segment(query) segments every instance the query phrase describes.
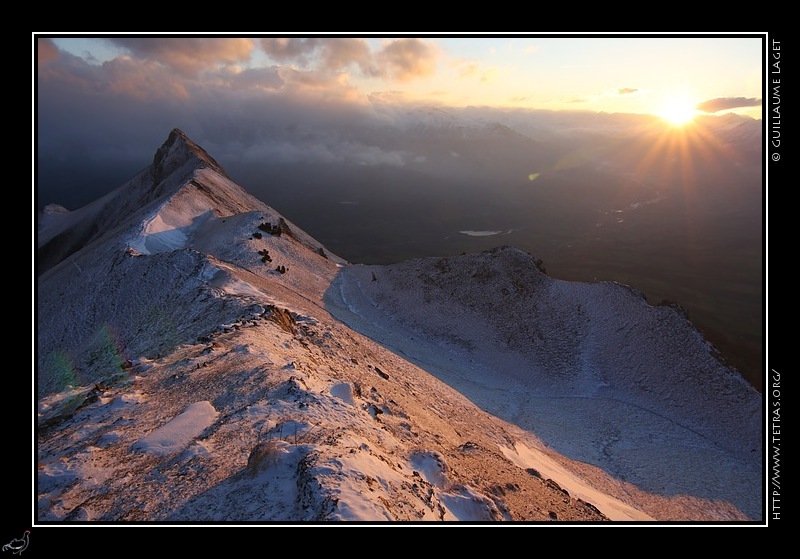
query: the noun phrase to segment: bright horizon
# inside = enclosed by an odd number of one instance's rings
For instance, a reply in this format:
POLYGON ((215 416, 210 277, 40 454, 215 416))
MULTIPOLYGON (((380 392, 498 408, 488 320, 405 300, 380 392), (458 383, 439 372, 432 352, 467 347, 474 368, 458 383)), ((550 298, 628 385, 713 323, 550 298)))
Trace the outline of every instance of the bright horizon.
POLYGON ((546 36, 488 37, 314 37, 292 36, 263 38, 164 36, 85 38, 66 34, 60 38, 39 38, 37 57, 39 88, 64 78, 92 89, 94 95, 121 97, 129 102, 138 99, 180 99, 186 102, 201 102, 203 93, 247 93, 254 96, 304 98, 316 103, 344 103, 362 105, 372 102, 419 103, 449 106, 483 106, 554 110, 579 110, 662 115, 680 104, 696 110, 696 114, 722 114, 730 112, 761 119, 763 38, 757 35, 735 38, 722 36, 578 37, 546 36))

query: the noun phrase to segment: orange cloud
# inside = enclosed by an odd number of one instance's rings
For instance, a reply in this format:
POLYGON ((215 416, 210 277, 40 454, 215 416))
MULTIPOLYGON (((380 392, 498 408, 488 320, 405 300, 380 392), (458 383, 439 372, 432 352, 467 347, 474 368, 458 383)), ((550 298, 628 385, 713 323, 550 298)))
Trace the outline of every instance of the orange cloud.
POLYGON ((178 79, 165 67, 157 62, 137 60, 126 56, 122 56, 103 64, 102 86, 113 92, 139 98, 174 98, 185 99, 190 96, 183 80, 178 79))
POLYGON ((77 95, 98 96, 112 95, 151 100, 157 99, 188 98, 191 80, 158 62, 133 58, 129 56, 121 56, 99 65, 88 63, 83 59, 63 51, 57 51, 57 56, 37 66, 37 86, 40 93, 55 94, 69 90, 77 95))
POLYGON ((387 44, 376 56, 381 68, 381 74, 399 81, 408 81, 415 78, 429 76, 435 71, 438 51, 434 45, 415 38, 397 39, 387 44))
POLYGON ((233 72, 222 72, 220 77, 234 89, 249 89, 278 90, 283 86, 284 82, 279 73, 277 67, 264 67, 260 68, 254 68, 233 72))
POLYGON ((280 62, 296 62, 302 65, 307 64, 309 56, 318 48, 321 40, 314 38, 287 38, 261 38, 260 44, 263 51, 273 59, 280 62))
POLYGON ((432 74, 435 68, 438 51, 435 46, 418 39, 401 39, 388 42, 377 52, 373 52, 365 39, 357 38, 267 38, 260 41, 260 45, 266 54, 278 62, 291 63, 310 70, 326 72, 337 72, 354 65, 363 76, 388 78, 400 81, 407 81, 414 78, 432 74))
POLYGON ((755 98, 735 97, 727 97, 725 98, 716 98, 699 103, 696 107, 696 109, 709 113, 738 108, 761 106, 763 100, 755 98))
POLYGON ((278 68, 278 73, 284 84, 282 91, 290 96, 308 99, 312 98, 321 100, 334 101, 345 100, 349 102, 364 103, 364 97, 357 89, 348 84, 348 75, 344 73, 334 73, 325 71, 309 70, 299 70, 285 66, 278 68))
POLYGON ((336 70, 344 68, 353 63, 357 65, 365 75, 373 75, 377 71, 372 62, 372 56, 368 45, 364 39, 354 38, 332 38, 324 40, 324 46, 322 54, 322 64, 325 69, 336 70))
POLYGON ((219 65, 231 64, 248 60, 255 47, 254 39, 242 38, 210 38, 176 37, 166 38, 141 37, 137 38, 112 38, 108 40, 130 51, 134 56, 148 60, 158 62, 186 75, 192 75, 207 69, 212 69, 219 65))
POLYGON ((53 42, 48 38, 37 38, 37 66, 56 60, 59 56, 59 50, 53 42))
POLYGON ((313 70, 299 70, 287 66, 279 67, 279 74, 284 81, 288 84, 314 89, 331 87, 341 83, 339 76, 330 73, 313 70))
POLYGON ((372 60, 372 54, 366 40, 358 38, 266 38, 261 40, 260 44, 265 53, 276 61, 292 63, 305 67, 311 66, 313 62, 317 62, 316 69, 331 71, 341 70, 353 64, 359 67, 364 74, 371 75, 376 72, 372 60))

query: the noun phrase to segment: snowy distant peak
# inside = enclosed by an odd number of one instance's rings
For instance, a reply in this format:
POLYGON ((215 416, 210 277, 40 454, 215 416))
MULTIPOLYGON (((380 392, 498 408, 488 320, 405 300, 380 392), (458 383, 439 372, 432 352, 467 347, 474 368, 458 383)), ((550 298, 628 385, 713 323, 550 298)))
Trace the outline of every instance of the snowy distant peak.
POLYGON ((222 168, 205 150, 188 138, 182 130, 175 128, 170 133, 164 144, 156 151, 153 162, 153 168, 154 184, 158 184, 163 178, 171 174, 193 158, 198 159, 202 166, 211 168, 222 175, 227 176, 222 168))
POLYGON ((61 214, 68 213, 69 210, 58 204, 52 203, 45 206, 42 211, 45 214, 61 214))
POLYGON ((68 214, 69 214, 69 210, 57 204, 49 204, 37 212, 37 231, 40 232, 54 222, 59 220, 59 218, 68 214))
POLYGON ((448 129, 458 127, 463 127, 468 124, 461 119, 441 108, 435 107, 424 106, 413 109, 406 117, 410 124, 415 127, 436 128, 448 129))
MULTIPOLYGON (((220 165, 202 148, 191 140, 180 129, 173 129, 166 140, 156 151, 152 164, 126 183, 99 199, 72 212, 62 212, 53 206, 38 215, 37 246, 37 266, 41 275, 71 255, 106 237, 122 234, 125 239, 157 232, 163 238, 166 231, 171 231, 171 241, 178 237, 200 216, 227 216, 239 213, 270 210, 267 206, 228 178, 220 165)), ((126 240, 121 242, 129 246, 139 246, 126 240)), ((161 243, 160 247, 165 248, 173 245, 161 243)))
POLYGON ((151 202, 158 200, 159 205, 169 204, 177 196, 192 199, 193 210, 204 212, 208 210, 219 216, 264 209, 265 205, 231 180, 217 161, 179 129, 175 128, 170 133, 167 139, 157 150, 154 156, 152 165, 148 168, 147 177, 143 182, 132 181, 126 196, 139 199, 138 209, 151 202))

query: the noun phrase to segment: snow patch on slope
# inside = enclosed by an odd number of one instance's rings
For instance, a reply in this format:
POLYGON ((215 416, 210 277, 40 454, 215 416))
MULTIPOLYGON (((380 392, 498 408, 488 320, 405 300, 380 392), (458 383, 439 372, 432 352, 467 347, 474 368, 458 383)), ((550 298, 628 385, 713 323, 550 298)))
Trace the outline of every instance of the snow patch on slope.
POLYGON ((560 486, 568 490, 571 495, 593 504, 612 520, 627 521, 635 520, 639 521, 654 520, 651 516, 593 488, 584 481, 543 453, 530 448, 523 443, 516 442, 513 449, 502 445, 498 446, 504 456, 523 469, 533 468, 544 478, 554 480, 560 486))
POLYGON ((213 424, 219 414, 210 402, 202 401, 190 405, 180 414, 158 429, 138 441, 132 446, 132 450, 158 455, 173 454, 185 448, 192 440, 198 436, 208 427, 213 424))
POLYGON ((182 191, 172 197, 149 218, 143 223, 140 233, 129 242, 130 247, 142 254, 149 254, 172 251, 188 247, 190 236, 207 220, 214 215, 209 208, 208 202, 200 196, 191 196, 182 191))

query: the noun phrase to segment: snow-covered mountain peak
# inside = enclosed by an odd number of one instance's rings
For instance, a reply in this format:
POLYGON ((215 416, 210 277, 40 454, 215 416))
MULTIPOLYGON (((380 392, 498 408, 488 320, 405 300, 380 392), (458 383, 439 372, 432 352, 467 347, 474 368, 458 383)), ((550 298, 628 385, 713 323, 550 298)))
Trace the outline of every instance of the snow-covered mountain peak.
POLYGON ((324 250, 335 262, 345 262, 327 251, 316 241, 230 179, 214 158, 179 129, 173 129, 164 143, 158 148, 150 165, 133 178, 105 196, 73 212, 51 212, 39 220, 37 261, 39 274, 45 273, 75 253, 102 239, 116 238, 116 243, 142 254, 147 254, 192 247, 193 235, 202 224, 213 228, 216 219, 254 212, 258 212, 262 221, 252 224, 252 232, 258 233, 256 227, 263 222, 277 227, 281 222, 287 239, 293 239, 313 251, 324 250))
POLYGON ((213 169, 221 175, 225 175, 224 170, 204 149, 190 139, 182 130, 175 128, 170 133, 163 145, 156 151, 152 165, 155 184, 188 162, 195 162, 213 169))

